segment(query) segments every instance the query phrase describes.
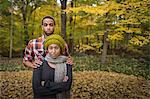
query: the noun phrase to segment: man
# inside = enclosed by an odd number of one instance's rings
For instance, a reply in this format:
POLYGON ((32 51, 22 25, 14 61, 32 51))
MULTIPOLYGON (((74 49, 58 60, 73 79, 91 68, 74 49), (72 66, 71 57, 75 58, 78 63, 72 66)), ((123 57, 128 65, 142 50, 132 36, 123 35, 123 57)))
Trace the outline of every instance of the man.
MULTIPOLYGON (((30 41, 29 42, 25 49, 23 63, 25 66, 33 68, 36 68, 42 64, 42 60, 43 60, 46 54, 46 51, 44 49, 44 42, 47 36, 48 36, 54 33, 55 24, 55 20, 50 16, 45 16, 42 20, 42 28, 43 32, 44 32, 42 36, 36 39, 34 39, 30 41)), ((69 56, 67 62, 68 64, 72 64, 72 60, 69 56)), ((66 43, 66 48, 68 51, 67 45, 66 43)))

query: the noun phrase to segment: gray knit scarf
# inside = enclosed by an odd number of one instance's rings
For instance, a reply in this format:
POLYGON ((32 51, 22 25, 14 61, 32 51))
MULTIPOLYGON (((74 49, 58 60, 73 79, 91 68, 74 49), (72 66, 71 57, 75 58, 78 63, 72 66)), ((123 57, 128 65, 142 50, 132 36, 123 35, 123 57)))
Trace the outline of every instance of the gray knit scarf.
MULTIPOLYGON (((55 73, 54 82, 63 82, 63 80, 67 73, 67 69, 66 64, 67 57, 62 55, 57 57, 58 58, 53 58, 49 55, 51 54, 47 54, 45 58, 45 60, 54 64, 56 64, 55 73)), ((65 99, 65 97, 68 97, 68 93, 66 94, 65 92, 61 92, 63 93, 60 93, 56 95, 57 97, 57 99, 65 99)))

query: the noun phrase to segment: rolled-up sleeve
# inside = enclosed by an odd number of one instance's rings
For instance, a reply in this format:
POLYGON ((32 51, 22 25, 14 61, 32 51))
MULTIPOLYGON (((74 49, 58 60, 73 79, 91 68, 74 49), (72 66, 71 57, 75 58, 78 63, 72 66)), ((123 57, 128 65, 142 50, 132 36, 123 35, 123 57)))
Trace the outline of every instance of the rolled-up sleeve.
POLYGON ((33 42, 31 40, 26 47, 24 53, 24 58, 22 58, 26 61, 32 61, 33 57, 32 55, 33 51, 33 42))

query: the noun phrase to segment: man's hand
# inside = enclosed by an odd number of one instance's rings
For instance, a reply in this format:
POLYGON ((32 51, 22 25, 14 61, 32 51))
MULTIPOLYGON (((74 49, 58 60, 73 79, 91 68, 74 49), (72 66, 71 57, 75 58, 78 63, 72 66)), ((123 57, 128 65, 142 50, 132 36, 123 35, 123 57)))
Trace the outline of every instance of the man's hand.
POLYGON ((39 67, 42 63, 42 61, 38 60, 36 60, 33 62, 28 61, 24 60, 23 59, 23 64, 28 67, 35 68, 39 67))
POLYGON ((71 56, 68 56, 67 61, 66 63, 72 65, 73 65, 73 60, 71 56))
POLYGON ((33 66, 33 68, 41 67, 39 66, 42 65, 42 61, 38 60, 34 60, 36 61, 32 62, 33 66))
POLYGON ((63 80, 63 82, 68 82, 66 81, 70 78, 67 76, 65 76, 63 80))

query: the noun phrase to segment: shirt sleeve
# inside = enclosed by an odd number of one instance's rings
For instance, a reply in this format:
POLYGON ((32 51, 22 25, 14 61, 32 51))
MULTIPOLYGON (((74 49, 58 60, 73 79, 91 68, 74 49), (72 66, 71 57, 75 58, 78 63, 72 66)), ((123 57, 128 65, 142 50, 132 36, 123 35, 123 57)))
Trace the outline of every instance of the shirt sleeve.
MULTIPOLYGON (((41 80, 42 82, 41 77, 41 72, 42 66, 41 66, 38 68, 34 69, 33 74, 33 81, 32 85, 33 83, 33 88, 34 94, 37 94, 41 96, 55 94, 65 91, 70 90, 72 81, 72 78, 68 78, 70 79, 66 82, 62 82, 58 83, 49 81, 50 80, 46 81, 45 82, 44 86, 41 85, 41 80)), ((68 75, 70 77, 72 77, 72 71, 70 71, 70 69, 72 70, 72 66, 71 66, 67 65, 67 70, 68 72, 69 70, 68 75), (68 67, 69 66, 69 69, 68 67)))
POLYGON ((26 47, 24 53, 24 58, 22 58, 26 61, 32 61, 33 59, 32 52, 33 54, 33 41, 31 40, 26 47))

